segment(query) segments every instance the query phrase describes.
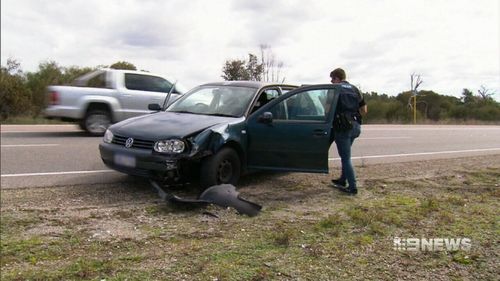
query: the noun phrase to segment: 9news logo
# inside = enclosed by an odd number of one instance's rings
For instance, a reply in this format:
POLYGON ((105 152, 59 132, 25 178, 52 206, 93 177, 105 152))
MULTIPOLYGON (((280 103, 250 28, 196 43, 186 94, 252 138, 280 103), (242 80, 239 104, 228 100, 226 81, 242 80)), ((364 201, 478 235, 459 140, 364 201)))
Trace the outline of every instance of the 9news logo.
POLYGON ((457 250, 469 251, 471 248, 471 238, 411 238, 407 238, 393 237, 393 249, 399 251, 459 251, 457 250))

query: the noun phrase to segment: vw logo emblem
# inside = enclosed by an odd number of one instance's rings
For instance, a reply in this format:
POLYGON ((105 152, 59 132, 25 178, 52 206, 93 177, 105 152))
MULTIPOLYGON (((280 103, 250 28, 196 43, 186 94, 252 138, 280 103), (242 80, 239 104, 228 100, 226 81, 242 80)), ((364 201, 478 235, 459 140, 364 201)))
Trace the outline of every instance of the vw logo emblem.
POLYGON ((125 147, 128 148, 132 147, 134 140, 133 138, 128 138, 125 143, 125 147))

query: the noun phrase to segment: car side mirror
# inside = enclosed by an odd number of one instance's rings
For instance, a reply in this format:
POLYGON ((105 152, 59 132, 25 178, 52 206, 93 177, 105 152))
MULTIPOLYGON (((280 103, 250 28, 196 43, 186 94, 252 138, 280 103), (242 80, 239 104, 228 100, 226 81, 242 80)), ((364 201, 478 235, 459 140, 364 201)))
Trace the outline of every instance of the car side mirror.
POLYGON ((148 110, 156 111, 160 111, 161 110, 161 106, 158 104, 149 104, 148 106, 148 110))
POLYGON ((263 114, 259 116, 258 121, 265 124, 271 124, 273 120, 273 114, 270 112, 264 112, 263 114))

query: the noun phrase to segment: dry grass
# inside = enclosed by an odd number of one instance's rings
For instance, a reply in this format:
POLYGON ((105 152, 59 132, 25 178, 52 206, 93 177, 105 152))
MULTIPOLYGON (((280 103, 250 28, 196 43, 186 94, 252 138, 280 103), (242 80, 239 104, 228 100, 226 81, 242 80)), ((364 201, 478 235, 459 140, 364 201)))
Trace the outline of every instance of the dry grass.
POLYGON ((263 204, 264 208, 259 216, 251 218, 237 215, 233 210, 211 206, 206 209, 178 209, 161 202, 147 183, 112 184, 1 190, 1 280, 224 280, 298 280, 371 279, 460 280, 464 279, 493 280, 499 277, 499 233, 500 160, 498 156, 388 164, 356 167, 361 183, 359 196, 347 197, 327 185, 338 169, 328 175, 259 173, 243 179, 239 190, 244 197, 263 204), (402 252, 393 250, 392 240, 394 236, 403 237, 452 238, 467 237, 472 239, 472 249, 467 252, 402 252))

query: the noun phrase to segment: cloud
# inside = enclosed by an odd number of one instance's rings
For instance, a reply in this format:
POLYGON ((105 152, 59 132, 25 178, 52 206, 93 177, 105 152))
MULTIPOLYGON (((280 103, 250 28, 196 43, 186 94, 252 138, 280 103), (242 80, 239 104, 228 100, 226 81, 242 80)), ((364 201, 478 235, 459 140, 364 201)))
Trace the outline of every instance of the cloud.
POLYGON ((360 85, 366 90, 396 94, 407 89, 409 73, 415 72, 423 74, 425 88, 448 94, 460 94, 463 87, 477 89, 482 83, 500 93, 499 34, 499 3, 494 0, 485 0, 478 5, 469 1, 422 1, 412 2, 388 0, 375 2, 367 0, 347 1, 320 0, 307 2, 299 1, 238 0, 190 1, 124 0, 50 1, 50 5, 42 1, 32 0, 1 0, 1 57, 3 65, 10 55, 19 60, 24 71, 34 71, 40 62, 47 59, 54 60, 61 65, 93 66, 113 63, 119 60, 130 61, 140 68, 177 77, 189 87, 209 81, 219 80, 223 63, 226 59, 245 58, 249 52, 258 53, 260 44, 269 44, 278 58, 285 63, 284 71, 288 82, 303 83, 329 83, 328 74, 336 66, 344 67, 353 83, 360 85))
POLYGON ((312 2, 305 6, 302 1, 287 1, 283 0, 277 1, 258 0, 256 1, 234 1, 231 7, 231 11, 241 16, 238 19, 243 25, 244 34, 248 35, 245 40, 239 40, 239 42, 256 45, 263 44, 269 44, 273 46, 278 46, 284 44, 291 44, 299 37, 297 33, 304 26, 319 19, 315 4, 312 2), (303 7, 297 10, 298 5, 303 7))
POLYGON ((418 31, 416 30, 404 29, 406 30, 395 30, 387 32, 381 35, 378 40, 383 41, 387 41, 387 40, 391 41, 400 40, 414 39, 414 38, 418 37, 418 31))
POLYGON ((117 50, 127 56, 138 58, 149 56, 162 60, 163 59, 170 58, 174 60, 181 59, 185 54, 183 46, 189 41, 189 33, 176 23, 172 21, 167 24, 154 18, 144 20, 131 17, 132 18, 122 19, 111 24, 107 31, 101 35, 100 40, 96 43, 102 46, 108 46, 113 50, 117 50))
POLYGON ((359 61, 371 59, 376 59, 386 54, 391 53, 392 45, 387 43, 388 42, 353 41, 348 48, 340 52, 340 56, 347 60, 352 60, 359 61))

